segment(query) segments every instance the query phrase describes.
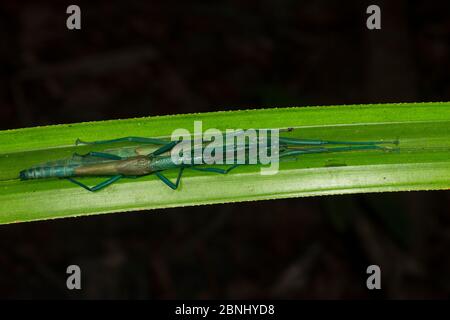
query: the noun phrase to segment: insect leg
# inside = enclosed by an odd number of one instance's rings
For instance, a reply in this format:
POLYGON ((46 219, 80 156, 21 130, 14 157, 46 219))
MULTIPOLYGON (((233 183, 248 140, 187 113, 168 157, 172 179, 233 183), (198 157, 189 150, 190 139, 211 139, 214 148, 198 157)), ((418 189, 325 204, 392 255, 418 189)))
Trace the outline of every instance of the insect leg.
POLYGON ((164 153, 171 150, 175 145, 179 143, 179 141, 173 141, 171 142, 166 144, 156 150, 149 155, 151 155, 156 156, 164 153))
POLYGON ((98 152, 89 152, 89 153, 82 155, 75 153, 74 156, 85 157, 89 156, 102 158, 114 160, 119 160, 124 159, 121 157, 113 154, 98 152))
POLYGON ((226 169, 216 168, 200 168, 193 166, 194 167, 189 167, 190 169, 200 171, 207 172, 211 172, 223 174, 227 174, 228 173, 235 168, 239 166, 239 164, 235 164, 226 169))
POLYGON ((72 178, 66 178, 66 179, 79 186, 89 191, 94 192, 104 188, 119 180, 121 177, 122 179, 122 175, 116 175, 98 184, 93 187, 86 186, 86 185, 72 178))
POLYGON ((132 142, 148 144, 163 145, 167 144, 167 141, 159 139, 154 138, 138 137, 130 136, 128 137, 124 137, 116 139, 106 140, 95 141, 89 142, 83 141, 79 139, 76 140, 76 145, 83 144, 105 144, 121 142, 132 142))
POLYGON ((339 141, 319 140, 301 139, 293 138, 279 137, 279 145, 368 145, 389 144, 393 144, 398 145, 398 140, 388 141, 339 141))
POLYGON ((180 167, 180 168, 177 179, 175 183, 171 182, 168 178, 161 173, 159 172, 155 172, 156 176, 163 182, 172 189, 175 190, 178 188, 184 168, 185 167, 180 167))
POLYGON ((286 150, 281 153, 280 152, 280 157, 283 157, 299 155, 303 154, 324 153, 328 153, 339 152, 363 150, 392 150, 390 149, 374 145, 366 145, 364 146, 347 146, 343 147, 325 148, 319 148, 321 147, 316 148, 294 149, 295 148, 289 149, 286 150))

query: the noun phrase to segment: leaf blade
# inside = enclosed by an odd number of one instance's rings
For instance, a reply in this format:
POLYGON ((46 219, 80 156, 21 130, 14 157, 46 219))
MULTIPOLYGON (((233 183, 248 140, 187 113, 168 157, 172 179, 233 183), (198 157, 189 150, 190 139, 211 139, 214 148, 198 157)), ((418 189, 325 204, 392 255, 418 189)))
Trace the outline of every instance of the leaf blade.
MULTIPOLYGON (((248 110, 130 119, 19 129, 0 132, 0 202, 3 208, 0 218, 0 223, 9 223, 103 213, 229 202, 350 193, 450 189, 450 103, 414 103, 410 104, 365 105, 248 110), (274 176, 262 176, 257 165, 240 168, 225 176, 206 173, 188 172, 184 178, 180 190, 172 191, 152 176, 123 181, 97 193, 90 193, 63 180, 17 181, 17 172, 37 163, 66 157, 73 153, 87 151, 89 147, 76 147, 72 144, 76 139, 97 140, 116 138, 118 132, 125 136, 168 137, 174 129, 185 128, 193 132, 194 120, 203 120, 203 130, 210 128, 277 128, 296 127, 295 133, 303 138, 322 139, 359 140, 400 139, 402 151, 398 153, 369 152, 315 155, 304 156, 298 161, 282 163, 280 172, 274 176)), ((170 172, 169 177, 173 178, 176 173, 170 172)))

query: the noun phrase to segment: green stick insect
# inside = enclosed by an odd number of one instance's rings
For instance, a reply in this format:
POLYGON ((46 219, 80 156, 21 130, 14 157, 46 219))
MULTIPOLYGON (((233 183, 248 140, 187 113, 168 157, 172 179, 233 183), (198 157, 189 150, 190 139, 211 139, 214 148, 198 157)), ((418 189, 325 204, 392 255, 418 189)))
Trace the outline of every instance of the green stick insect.
MULTIPOLYGON (((72 158, 50 162, 21 171, 19 175, 21 180, 56 178, 63 178, 89 191, 94 192, 102 189, 114 183, 123 178, 135 178, 152 174, 156 175, 161 181, 173 190, 178 189, 184 169, 190 169, 221 174, 226 174, 240 165, 249 165, 248 156, 244 163, 235 162, 225 169, 215 167, 211 165, 206 165, 194 157, 195 150, 193 150, 189 162, 169 153, 180 141, 169 141, 162 139, 139 137, 124 137, 118 139, 89 142, 84 142, 78 139, 75 144, 99 145, 126 142, 139 144, 139 147, 125 147, 103 152, 90 152, 84 155, 74 154, 72 158), (106 176, 109 178, 91 188, 73 177, 106 176), (171 169, 178 169, 178 175, 175 182, 171 181, 162 173, 171 169), (149 145, 157 146, 156 151, 148 152, 149 145)), ((399 141, 336 141, 301 139, 286 137, 278 137, 278 159, 310 154, 371 150, 393 150, 393 148, 379 146, 383 144, 392 144, 397 145, 399 141)), ((222 149, 225 154, 230 152, 234 154, 243 149, 248 150, 253 146, 251 142, 247 142, 243 145, 230 148, 224 144, 222 149)), ((270 138, 266 147, 271 148, 270 138)), ((290 128, 281 131, 291 131, 294 129, 290 128)), ((202 152, 205 146, 201 144, 202 152)))

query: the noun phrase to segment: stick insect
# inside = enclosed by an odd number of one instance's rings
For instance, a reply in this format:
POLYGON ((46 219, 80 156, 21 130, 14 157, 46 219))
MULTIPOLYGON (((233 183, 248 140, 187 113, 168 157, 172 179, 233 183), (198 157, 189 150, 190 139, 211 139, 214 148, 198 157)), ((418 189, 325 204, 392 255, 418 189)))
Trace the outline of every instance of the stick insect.
MULTIPOLYGON (((215 167, 211 165, 198 164, 193 156, 187 164, 169 153, 180 141, 168 141, 163 139, 140 137, 123 137, 117 139, 88 142, 77 140, 76 145, 81 144, 90 145, 111 144, 123 142, 137 143, 140 147, 123 147, 110 152, 90 152, 84 155, 74 154, 72 158, 50 162, 21 171, 19 175, 21 180, 53 178, 63 178, 91 192, 99 191, 123 178, 135 178, 152 174, 156 175, 162 182, 175 191, 179 186, 184 169, 189 169, 220 174, 226 174, 241 165, 245 165, 250 163, 233 163, 224 169, 215 167), (90 188, 73 177, 108 176, 106 180, 90 188), (171 169, 178 169, 178 175, 174 183, 162 173, 171 169), (149 145, 157 146, 157 150, 147 153, 149 148, 143 147, 149 145)), ((392 148, 380 146, 382 144, 392 144, 397 145, 399 141, 337 141, 302 139, 287 137, 278 137, 278 151, 279 159, 311 154, 371 150, 392 150, 392 148)), ((223 145, 223 152, 237 152, 239 147, 228 149, 223 145)), ((251 147, 250 141, 240 147, 246 150, 251 147)), ((292 131, 291 127, 283 131, 292 131)))

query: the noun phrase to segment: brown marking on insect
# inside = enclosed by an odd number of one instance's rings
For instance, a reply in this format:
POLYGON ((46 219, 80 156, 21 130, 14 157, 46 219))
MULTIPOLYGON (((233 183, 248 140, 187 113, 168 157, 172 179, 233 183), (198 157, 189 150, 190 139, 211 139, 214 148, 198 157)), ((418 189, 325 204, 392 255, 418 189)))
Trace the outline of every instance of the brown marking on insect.
POLYGON ((139 146, 141 147, 136 147, 135 150, 136 155, 147 155, 151 153, 151 152, 155 150, 155 148, 151 146, 139 146))
POLYGON ((150 158, 146 156, 137 156, 135 157, 129 158, 122 160, 113 161, 102 163, 90 165, 81 166, 75 169, 75 174, 81 176, 81 175, 92 176, 112 175, 121 174, 127 176, 138 176, 148 174, 152 172, 150 168, 150 158))

